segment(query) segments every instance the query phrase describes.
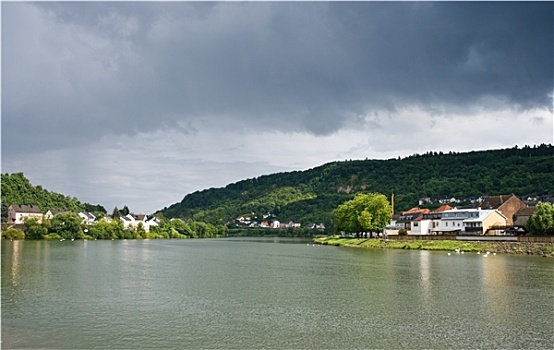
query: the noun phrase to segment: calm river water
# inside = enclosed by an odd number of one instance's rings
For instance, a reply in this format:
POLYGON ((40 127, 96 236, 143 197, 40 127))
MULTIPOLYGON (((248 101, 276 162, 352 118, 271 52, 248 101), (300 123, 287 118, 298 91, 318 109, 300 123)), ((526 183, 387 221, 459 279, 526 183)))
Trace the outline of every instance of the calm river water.
POLYGON ((554 264, 552 259, 501 255, 453 254, 449 256, 444 252, 376 250, 315 246, 305 241, 278 239, 229 239, 96 241, 1 241, 1 312, 2 348, 101 349, 371 349, 427 348, 440 349, 482 348, 549 349, 554 348, 554 264))

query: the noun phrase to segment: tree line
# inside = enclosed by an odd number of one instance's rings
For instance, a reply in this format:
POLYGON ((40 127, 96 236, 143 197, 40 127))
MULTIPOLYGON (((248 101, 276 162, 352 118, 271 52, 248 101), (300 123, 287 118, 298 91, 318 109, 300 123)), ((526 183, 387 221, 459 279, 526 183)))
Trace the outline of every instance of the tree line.
POLYGON ((85 225, 81 217, 71 212, 57 214, 51 219, 38 220, 34 218, 29 218, 24 221, 24 229, 9 227, 2 231, 2 238, 9 239, 32 239, 36 240, 45 239, 55 240, 94 239, 160 239, 211 238, 226 237, 229 229, 223 225, 216 225, 192 220, 188 222, 184 222, 178 219, 172 220, 162 218, 158 226, 151 226, 148 233, 140 222, 136 228, 130 227, 126 228, 120 218, 110 219, 104 218, 90 225, 85 225))

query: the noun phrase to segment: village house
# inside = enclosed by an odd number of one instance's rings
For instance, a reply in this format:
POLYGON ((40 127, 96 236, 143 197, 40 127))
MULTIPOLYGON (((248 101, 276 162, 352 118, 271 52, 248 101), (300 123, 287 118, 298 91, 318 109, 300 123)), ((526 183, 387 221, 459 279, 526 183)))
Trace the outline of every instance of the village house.
POLYGON ((505 227, 507 222, 508 218, 496 209, 483 210, 479 208, 467 209, 459 209, 455 208, 450 210, 444 211, 437 227, 431 230, 432 232, 439 233, 462 233, 479 235, 486 234, 499 234, 500 229, 496 230, 494 229, 505 227), (488 232, 492 230, 494 232, 488 232))
POLYGON ((427 214, 431 211, 428 209, 420 209, 419 207, 415 207, 407 211, 402 212, 402 214, 396 221, 396 226, 397 226, 407 232, 411 232, 413 226, 419 229, 419 225, 417 223, 422 219, 424 214, 427 214))
POLYGON ((324 230, 325 230, 325 225, 322 223, 318 224, 314 223, 310 226, 311 229, 324 230))
POLYGON ((432 201, 430 197, 423 197, 419 199, 419 202, 418 200, 419 205, 423 205, 432 203, 432 201))
POLYGON ((417 218, 416 221, 412 221, 411 226, 410 234, 417 235, 423 235, 432 234, 434 228, 438 227, 443 212, 452 209, 452 207, 446 204, 441 206, 433 211, 422 215, 417 218))
POLYGON ((515 230, 519 232, 525 231, 525 227, 530 217, 534 214, 536 210, 536 206, 532 206, 534 207, 526 207, 519 210, 513 215, 513 230, 515 230))
POLYGON ((120 218, 125 228, 137 229, 141 224, 145 231, 149 232, 151 227, 159 225, 159 220, 155 217, 148 219, 147 215, 143 214, 133 215, 135 214, 127 214, 129 215, 121 216, 120 218))
POLYGON ((145 229, 148 233, 152 227, 156 227, 159 226, 160 222, 160 221, 157 217, 153 217, 151 218, 146 220, 145 225, 145 229))
POLYGON ((130 215, 126 215, 124 216, 120 216, 119 218, 122 222, 124 226, 125 229, 132 227, 132 223, 134 220, 134 218, 130 215))
POLYGON ((400 215, 400 216, 396 221, 396 228, 399 230, 409 231, 411 228, 411 222, 414 220, 418 219, 419 216, 423 216, 423 214, 421 213, 415 213, 411 214, 405 215, 400 215))
POLYGON ((441 204, 456 203, 460 203, 461 201, 461 200, 454 197, 444 196, 438 198, 438 202, 441 204))
POLYGON ((299 223, 295 223, 291 221, 287 222, 289 223, 280 223, 278 227, 276 227, 282 229, 295 228, 300 228, 301 226, 301 224, 299 223))
POLYGON ((55 216, 61 213, 68 212, 64 210, 49 209, 44 215, 44 219, 50 220, 55 216))
POLYGON ((513 217, 519 210, 528 207, 521 199, 514 195, 506 196, 508 195, 501 195, 499 196, 490 196, 485 198, 481 204, 480 202, 479 208, 484 209, 496 209, 508 218, 506 225, 508 226, 512 226, 514 222, 513 217))
POLYGON ((252 222, 250 217, 248 217, 240 216, 236 218, 237 223, 238 223, 242 225, 246 225, 246 226, 251 224, 252 222))
POLYGON ((96 217, 93 213, 89 212, 79 212, 78 215, 80 217, 83 219, 83 223, 89 226, 93 224, 96 221, 96 217))
POLYGON ((43 218, 43 215, 41 210, 38 206, 34 205, 22 205, 19 204, 15 205, 10 205, 8 208, 8 219, 7 223, 10 225, 18 225, 23 224, 25 219, 30 218, 34 218, 41 222, 43 218))

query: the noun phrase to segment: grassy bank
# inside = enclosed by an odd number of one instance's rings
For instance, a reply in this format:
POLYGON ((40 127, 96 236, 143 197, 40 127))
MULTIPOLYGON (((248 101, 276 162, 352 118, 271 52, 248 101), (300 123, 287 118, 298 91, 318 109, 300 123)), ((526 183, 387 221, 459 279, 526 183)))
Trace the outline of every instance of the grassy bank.
POLYGON ((344 238, 334 237, 319 237, 314 239, 315 243, 325 245, 366 248, 382 248, 405 249, 423 250, 454 251, 459 250, 465 252, 484 253, 488 252, 506 254, 514 254, 537 255, 547 257, 554 257, 554 244, 542 243, 512 242, 476 242, 448 240, 438 240, 428 241, 424 240, 408 241, 377 239, 344 238))

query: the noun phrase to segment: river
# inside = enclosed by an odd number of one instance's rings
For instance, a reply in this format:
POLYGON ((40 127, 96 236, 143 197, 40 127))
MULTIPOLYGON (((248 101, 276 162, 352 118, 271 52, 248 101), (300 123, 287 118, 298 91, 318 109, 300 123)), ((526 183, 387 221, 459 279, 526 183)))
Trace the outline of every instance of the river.
POLYGON ((471 348, 544 349, 554 347, 554 264, 552 259, 521 256, 463 254, 421 251, 357 249, 314 245, 307 241, 279 238, 230 238, 226 239, 93 241, 1 241, 1 324, 3 349, 372 349, 467 349, 471 348))

